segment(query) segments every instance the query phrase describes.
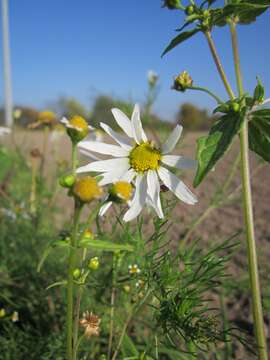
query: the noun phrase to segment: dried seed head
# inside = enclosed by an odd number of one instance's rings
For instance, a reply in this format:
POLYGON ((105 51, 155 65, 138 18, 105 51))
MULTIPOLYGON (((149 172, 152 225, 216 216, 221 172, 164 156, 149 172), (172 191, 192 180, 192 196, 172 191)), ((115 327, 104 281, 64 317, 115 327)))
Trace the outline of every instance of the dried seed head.
POLYGON ((87 312, 83 313, 83 317, 79 322, 81 327, 84 328, 85 332, 85 336, 89 338, 92 336, 98 336, 100 331, 100 327, 99 327, 101 320, 98 316, 93 314, 92 312, 86 311, 87 312))

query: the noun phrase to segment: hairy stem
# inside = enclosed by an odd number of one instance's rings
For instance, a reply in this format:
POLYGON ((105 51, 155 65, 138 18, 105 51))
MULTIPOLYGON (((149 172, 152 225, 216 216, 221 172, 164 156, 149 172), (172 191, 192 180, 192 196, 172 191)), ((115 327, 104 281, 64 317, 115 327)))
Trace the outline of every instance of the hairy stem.
POLYGON ((211 97, 215 99, 215 100, 218 104, 222 104, 223 102, 220 98, 208 89, 203 87, 194 86, 190 86, 192 87, 189 87, 189 89, 194 90, 196 90, 204 92, 211 96, 211 97))
POLYGON ((206 31, 205 34, 209 47, 215 63, 220 76, 227 91, 227 92, 231 99, 233 99, 236 97, 235 96, 229 82, 225 73, 219 57, 215 47, 210 31, 206 31))
MULTIPOLYGON (((246 229, 247 247, 249 268, 250 286, 251 284, 253 314, 255 326, 255 332, 258 348, 260 360, 266 360, 268 359, 263 317, 262 305, 260 289, 258 265, 254 227, 254 223, 250 177, 249 154, 248 131, 248 122, 245 120, 240 133, 241 165, 241 169, 243 190, 243 196, 244 214, 246 229)), ((240 66, 240 61, 239 57, 237 36, 235 23, 232 21, 230 25, 235 67, 239 96, 242 96, 244 92, 240 66)))
POLYGON ((79 220, 82 207, 75 203, 75 208, 73 224, 72 238, 71 239, 69 258, 68 263, 69 263, 68 270, 67 296, 67 356, 68 360, 73 360, 73 305, 74 296, 73 291, 73 274, 76 263, 76 255, 77 237, 79 220))

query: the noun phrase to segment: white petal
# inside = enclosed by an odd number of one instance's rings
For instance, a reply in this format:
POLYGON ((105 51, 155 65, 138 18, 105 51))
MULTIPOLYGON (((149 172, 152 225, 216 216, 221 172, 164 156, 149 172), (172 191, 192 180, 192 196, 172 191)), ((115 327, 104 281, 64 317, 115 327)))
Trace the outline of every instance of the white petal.
POLYGON ((162 149, 162 153, 165 154, 166 154, 172 151, 175 147, 181 135, 183 127, 181 125, 177 125, 171 133, 165 143, 163 144, 162 149))
POLYGON ((182 156, 172 155, 164 155, 161 160, 163 163, 169 166, 178 168, 179 169, 193 169, 197 167, 197 161, 192 159, 187 158, 182 156))
POLYGON ((80 149, 80 154, 84 155, 85 156, 91 158, 89 159, 97 160, 101 160, 101 159, 93 154, 89 151, 88 150, 80 149))
POLYGON ((111 111, 117 123, 127 135, 131 138, 133 137, 133 133, 132 129, 131 122, 127 116, 119 109, 115 108, 114 107, 111 111))
POLYGON ((106 203, 102 206, 101 207, 99 211, 99 216, 104 216, 104 215, 111 206, 112 204, 112 202, 110 201, 106 203))
POLYGON ((68 125, 69 123, 69 121, 64 117, 59 121, 65 125, 68 125))
POLYGON ((132 148, 131 144, 130 146, 130 141, 126 138, 122 136, 116 132, 112 129, 106 124, 101 122, 100 125, 108 135, 109 135, 122 147, 127 150, 131 150, 132 148))
POLYGON ((145 203, 147 194, 147 179, 146 175, 138 175, 136 179, 136 188, 134 197, 131 202, 130 207, 130 208, 126 213, 124 216, 123 220, 126 222, 130 221, 137 217, 141 211, 145 203))
POLYGON ((116 169, 121 173, 121 171, 125 169, 126 171, 128 170, 130 165, 129 164, 128 158, 116 158, 118 159, 113 159, 97 161, 81 167, 77 169, 77 173, 88 172, 92 172, 90 171, 97 172, 108 172, 113 170, 116 169))
POLYGON ((124 176, 127 172, 127 168, 125 167, 121 168, 117 168, 105 173, 101 174, 102 177, 104 177, 100 180, 99 185, 102 186, 115 182, 120 180, 122 176, 124 176))
POLYGON ((158 177, 156 171, 152 170, 149 170, 147 174, 147 181, 148 189, 147 191, 151 200, 153 204, 152 205, 156 211, 159 217, 162 218, 164 217, 161 205, 160 196, 160 186, 158 177))
POLYGON ((140 117, 140 110, 138 104, 136 104, 134 108, 131 120, 133 131, 133 136, 137 144, 139 144, 142 142, 146 142, 147 140, 147 138, 143 129, 140 117))
POLYGON ((168 170, 166 168, 160 167, 158 171, 159 176, 160 178, 169 189, 181 200, 188 204, 194 204, 198 201, 195 195, 189 190, 187 186, 172 173, 168 170))
POLYGON ((161 207, 161 203, 160 206, 160 207, 155 204, 152 200, 148 194, 148 196, 146 200, 147 205, 151 206, 155 211, 157 213, 158 217, 162 219, 163 217, 164 219, 164 215, 161 207))
POLYGON ((131 183, 129 182, 133 182, 132 181, 136 175, 136 173, 133 169, 129 169, 125 174, 121 176, 120 180, 125 181, 131 183))
POLYGON ((78 148, 81 149, 97 152, 97 153, 109 155, 117 157, 126 157, 130 154, 129 153, 128 151, 119 146, 99 142, 95 141, 83 141, 79 143, 78 148))

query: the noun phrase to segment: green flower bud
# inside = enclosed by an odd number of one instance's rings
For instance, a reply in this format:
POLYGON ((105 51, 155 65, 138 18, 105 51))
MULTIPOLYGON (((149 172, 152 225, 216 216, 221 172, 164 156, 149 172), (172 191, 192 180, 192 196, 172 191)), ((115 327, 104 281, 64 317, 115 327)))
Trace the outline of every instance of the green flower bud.
POLYGON ((181 0, 164 0, 163 8, 164 7, 166 7, 171 10, 178 9, 180 8, 181 4, 181 0))
POLYGON ((98 257, 94 257, 92 258, 91 258, 88 264, 88 268, 95 271, 96 270, 99 268, 99 261, 98 257))
POLYGON ((188 5, 190 6, 187 6, 185 10, 185 14, 188 15, 188 16, 193 14, 194 12, 194 6, 192 5, 188 5))
POLYGON ((70 188, 74 185, 76 178, 74 175, 68 175, 61 177, 59 181, 60 186, 61 186, 65 188, 70 188))
POLYGON ((210 14, 210 11, 208 10, 204 10, 203 13, 203 17, 205 18, 209 18, 210 14))
POLYGON ((78 268, 76 268, 73 272, 73 278, 76 280, 80 278, 81 274, 81 270, 78 268))
POLYGON ((76 144, 85 138, 88 134, 89 133, 89 129, 88 124, 86 120, 80 116, 73 116, 69 121, 68 127, 67 128, 67 132, 73 143, 76 144))
POLYGON ((130 293, 131 288, 130 287, 129 285, 124 285, 123 288, 124 292, 129 293, 130 293))
POLYGON ((173 89, 174 89, 178 91, 184 92, 185 90, 193 85, 193 80, 190 76, 187 71, 184 71, 176 77, 174 79, 173 89))
POLYGON ((234 102, 233 101, 230 105, 230 109, 234 112, 236 113, 239 112, 240 108, 240 105, 238 103, 234 102))

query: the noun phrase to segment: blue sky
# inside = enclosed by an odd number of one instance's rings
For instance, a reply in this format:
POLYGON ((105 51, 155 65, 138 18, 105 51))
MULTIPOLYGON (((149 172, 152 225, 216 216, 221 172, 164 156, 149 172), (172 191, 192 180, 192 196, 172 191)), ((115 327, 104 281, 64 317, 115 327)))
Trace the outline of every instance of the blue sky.
MULTIPOLYGON (((131 99, 142 103, 147 89, 146 74, 149 69, 153 69, 160 74, 161 90, 154 110, 166 119, 173 119, 181 103, 191 101, 200 106, 211 109, 215 104, 207 95, 190 92, 183 94, 170 90, 173 76, 184 70, 188 70, 197 85, 207 86, 225 97, 225 93, 217 75, 204 38, 201 34, 171 52, 161 60, 160 54, 171 38, 175 35, 174 31, 183 21, 182 13, 161 8, 161 0, 46 0, 10 0, 10 30, 13 94, 15 103, 43 108, 49 103, 62 95, 76 97, 89 107, 94 98, 101 93, 131 99)), ((250 26, 240 26, 239 31, 240 50, 246 89, 252 91, 256 82, 256 74, 260 75, 270 92, 270 49, 269 34, 270 10, 250 26)), ((234 81, 229 34, 227 30, 216 29, 213 34, 220 54, 223 58, 230 80, 234 81)), ((0 103, 3 99, 3 84, 0 76, 0 103)))

